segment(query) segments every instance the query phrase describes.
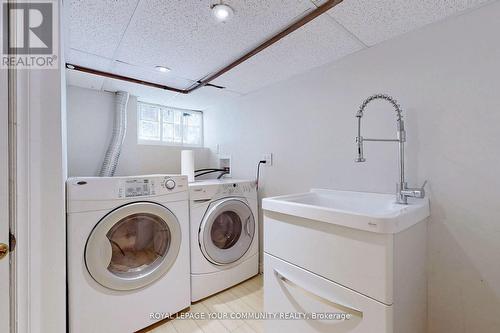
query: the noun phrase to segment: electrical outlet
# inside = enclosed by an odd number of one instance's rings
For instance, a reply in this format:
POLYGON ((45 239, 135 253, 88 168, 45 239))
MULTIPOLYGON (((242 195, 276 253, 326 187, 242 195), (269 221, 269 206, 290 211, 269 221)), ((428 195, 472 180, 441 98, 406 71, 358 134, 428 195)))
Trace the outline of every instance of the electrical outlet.
POLYGON ((229 169, 229 173, 225 175, 228 177, 231 177, 231 156, 219 156, 219 168, 224 169, 224 168, 228 168, 229 169))
POLYGON ((262 160, 265 160, 266 162, 265 166, 272 166, 273 164, 273 154, 271 153, 266 153, 268 154, 263 154, 262 156, 262 160))

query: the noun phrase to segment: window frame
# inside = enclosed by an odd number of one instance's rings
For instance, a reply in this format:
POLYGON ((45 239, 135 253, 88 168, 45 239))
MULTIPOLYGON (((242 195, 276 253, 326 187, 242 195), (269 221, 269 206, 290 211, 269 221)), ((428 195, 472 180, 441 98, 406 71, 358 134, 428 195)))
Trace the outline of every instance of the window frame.
MULTIPOLYGON (((141 145, 162 146, 180 147, 197 148, 204 148, 204 116, 203 111, 199 110, 185 109, 173 107, 168 106, 159 104, 141 101, 137 101, 136 123, 137 131, 137 144, 141 145), (201 139, 199 144, 188 144, 183 142, 179 143, 174 142, 170 141, 163 141, 163 110, 170 110, 183 112, 198 113, 201 115, 200 135, 200 139, 201 139), (160 108, 159 113, 159 140, 148 139, 144 139, 140 137, 141 129, 141 108, 140 104, 148 105, 160 108)), ((184 115, 181 118, 181 135, 183 141, 184 139, 184 115)))

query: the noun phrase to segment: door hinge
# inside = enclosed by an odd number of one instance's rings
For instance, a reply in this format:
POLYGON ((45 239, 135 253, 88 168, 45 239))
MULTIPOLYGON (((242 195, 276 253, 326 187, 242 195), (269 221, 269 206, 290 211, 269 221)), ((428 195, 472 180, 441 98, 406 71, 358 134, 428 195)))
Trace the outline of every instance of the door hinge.
POLYGON ((17 242, 15 235, 10 232, 9 233, 9 250, 10 252, 14 251, 16 246, 17 242))

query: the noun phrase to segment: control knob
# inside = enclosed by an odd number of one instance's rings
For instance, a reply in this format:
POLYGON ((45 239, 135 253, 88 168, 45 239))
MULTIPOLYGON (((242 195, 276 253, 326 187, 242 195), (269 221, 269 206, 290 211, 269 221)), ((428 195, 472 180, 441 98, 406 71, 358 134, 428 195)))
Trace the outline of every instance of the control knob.
POLYGON ((173 179, 169 179, 165 181, 165 187, 169 190, 173 190, 175 188, 176 184, 174 180, 173 179))

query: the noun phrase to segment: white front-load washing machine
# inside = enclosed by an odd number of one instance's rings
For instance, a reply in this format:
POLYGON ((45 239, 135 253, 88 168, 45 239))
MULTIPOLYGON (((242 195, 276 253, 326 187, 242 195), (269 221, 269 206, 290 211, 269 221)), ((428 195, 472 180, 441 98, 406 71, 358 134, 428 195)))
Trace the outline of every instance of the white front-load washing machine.
POLYGON ((70 333, 122 333, 133 332, 153 324, 158 320, 187 308, 190 304, 189 229, 188 186, 186 176, 152 175, 153 176, 72 178, 67 181, 68 308, 70 333))
POLYGON ((190 201, 191 260, 191 298, 194 302, 235 285, 257 274, 259 269, 259 256, 257 194, 255 181, 243 180, 225 179, 221 180, 207 180, 189 183, 190 201))

